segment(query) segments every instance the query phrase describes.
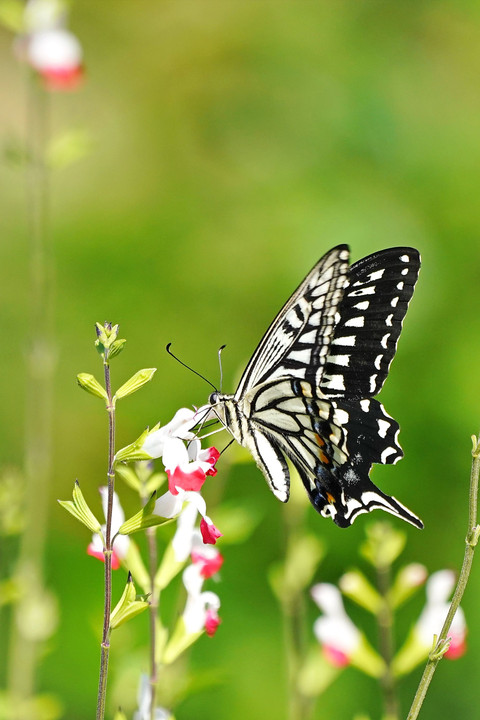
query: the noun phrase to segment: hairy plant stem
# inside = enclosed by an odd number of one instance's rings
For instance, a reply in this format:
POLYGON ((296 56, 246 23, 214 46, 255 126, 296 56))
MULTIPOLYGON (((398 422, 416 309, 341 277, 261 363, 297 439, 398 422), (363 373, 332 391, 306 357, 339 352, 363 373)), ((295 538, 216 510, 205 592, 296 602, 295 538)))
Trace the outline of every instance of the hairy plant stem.
POLYGON ((105 543, 104 554, 105 558, 104 605, 104 613, 99 680, 96 720, 103 720, 105 713, 106 694, 110 643, 110 623, 112 588, 112 528, 111 530, 115 474, 114 467, 115 441, 115 405, 112 399, 112 395, 109 364, 108 359, 108 350, 105 350, 104 368, 105 388, 107 395, 107 409, 109 421, 109 437, 107 481, 108 479, 105 543))
POLYGON ((15 572, 15 579, 19 587, 21 600, 14 608, 10 634, 7 683, 11 696, 18 701, 28 699, 35 693, 35 677, 40 643, 48 637, 25 625, 25 604, 39 603, 40 613, 44 602, 50 602, 44 586, 43 567, 48 508, 50 500, 49 486, 52 472, 52 429, 54 378, 56 355, 53 339, 54 275, 54 261, 50 235, 48 231, 48 170, 45 159, 48 136, 49 96, 39 85, 36 77, 31 73, 28 80, 27 95, 27 209, 30 269, 29 325, 26 358, 26 413, 24 462, 26 506, 25 511, 25 528, 20 540, 19 555, 15 572))
POLYGON ((469 578, 475 550, 480 533, 480 527, 477 522, 478 489, 480 469, 480 433, 477 437, 473 436, 472 464, 470 476, 468 526, 465 542, 465 547, 463 563, 450 606, 445 621, 438 637, 434 641, 434 646, 430 654, 407 718, 407 720, 415 720, 418 716, 436 668, 439 662, 448 648, 448 632, 461 601, 469 578))
POLYGON ((379 591, 382 597, 383 603, 377 615, 377 619, 379 631, 379 646, 380 652, 385 662, 386 671, 380 681, 383 696, 384 714, 384 720, 398 720, 399 716, 399 710, 395 679, 392 670, 392 662, 394 653, 393 632, 393 614, 388 595, 390 584, 391 567, 386 565, 377 567, 377 582, 379 591))
POLYGON ((154 581, 158 562, 157 554, 156 533, 155 528, 148 528, 146 531, 148 544, 149 564, 149 570, 151 590, 149 613, 150 615, 150 688, 151 692, 150 705, 150 720, 154 720, 155 716, 158 676, 158 665, 156 657, 156 644, 159 602, 159 594, 155 587, 154 581))

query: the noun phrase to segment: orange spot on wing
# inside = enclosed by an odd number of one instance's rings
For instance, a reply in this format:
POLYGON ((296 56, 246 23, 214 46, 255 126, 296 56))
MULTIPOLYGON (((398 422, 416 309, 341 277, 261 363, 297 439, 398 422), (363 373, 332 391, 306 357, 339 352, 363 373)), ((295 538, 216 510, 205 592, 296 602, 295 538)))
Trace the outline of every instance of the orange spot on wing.
POLYGON ((327 492, 327 498, 329 502, 334 504, 335 503, 335 499, 331 494, 327 492))
POLYGON ((325 441, 317 434, 315 434, 315 438, 317 443, 320 447, 323 447, 325 445, 325 441))
POLYGON ((319 452, 319 458, 321 461, 322 462, 327 465, 330 464, 330 460, 328 456, 321 450, 319 452))

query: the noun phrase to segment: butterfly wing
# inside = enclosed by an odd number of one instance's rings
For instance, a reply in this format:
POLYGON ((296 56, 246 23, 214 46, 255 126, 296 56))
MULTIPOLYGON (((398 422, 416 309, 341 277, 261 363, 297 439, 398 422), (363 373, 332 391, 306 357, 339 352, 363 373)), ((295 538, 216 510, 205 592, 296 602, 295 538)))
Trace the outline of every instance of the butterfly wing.
POLYGON ((418 527, 423 527, 420 519, 395 499, 385 494, 370 481, 369 472, 373 463, 395 463, 404 455, 397 441, 399 426, 386 412, 380 402, 374 399, 353 400, 333 399, 322 396, 307 382, 294 379, 282 379, 265 383, 249 392, 246 400, 252 409, 248 435, 256 438, 257 453, 253 453, 275 494, 281 499, 288 499, 288 469, 285 469, 286 483, 282 481, 277 465, 275 477, 273 472, 266 473, 261 464, 269 465, 265 457, 259 464, 257 456, 262 444, 257 439, 262 436, 271 453, 288 456, 299 473, 312 504, 322 515, 331 517, 338 526, 345 527, 351 525, 358 515, 379 508, 397 516, 418 527))
POLYGON ((334 248, 322 257, 282 308, 273 321, 257 347, 243 374, 235 395, 238 401, 249 389, 275 377, 290 376, 305 378, 309 368, 322 368, 327 358, 328 346, 332 338, 335 325, 335 316, 345 285, 348 268, 349 250, 345 244, 334 248))
POLYGON ((419 253, 411 248, 391 248, 366 257, 348 269, 348 247, 338 245, 320 260, 281 310, 262 339, 244 373, 232 401, 243 422, 241 442, 250 450, 276 496, 286 502, 289 491, 289 473, 283 455, 288 456, 298 470, 314 508, 343 527, 350 525, 359 514, 381 508, 421 528, 422 522, 398 501, 383 493, 368 479, 372 463, 394 463, 404 455, 397 439, 399 426, 373 397, 382 387, 394 356, 404 317, 417 279, 420 264, 419 253))
POLYGON ((420 255, 414 248, 401 247, 387 249, 373 254, 352 265, 348 272, 342 299, 338 307, 334 335, 329 346, 329 354, 320 375, 316 367, 310 368, 308 379, 330 396, 366 398, 376 395, 381 389, 387 376, 391 362, 395 354, 404 319, 418 276, 420 265, 420 255))

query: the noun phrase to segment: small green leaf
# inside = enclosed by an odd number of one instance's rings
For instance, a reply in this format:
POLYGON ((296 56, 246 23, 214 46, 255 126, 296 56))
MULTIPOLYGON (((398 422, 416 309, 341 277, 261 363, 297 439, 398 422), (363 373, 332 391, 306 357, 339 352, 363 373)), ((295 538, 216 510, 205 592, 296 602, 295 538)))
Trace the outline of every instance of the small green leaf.
POLYGON ((154 580, 154 585, 156 589, 160 591, 167 587, 173 578, 185 567, 187 560, 179 561, 176 558, 172 543, 170 542, 163 555, 161 563, 154 580))
POLYGON ((156 371, 156 368, 148 368, 140 370, 136 373, 115 392, 114 400, 117 400, 135 392, 152 379, 153 376, 156 371))
POLYGON ((113 718, 113 720, 128 720, 126 715, 120 707, 116 712, 113 718))
POLYGON ((78 481, 76 481, 74 486, 73 495, 73 501, 64 501, 58 500, 59 504, 63 507, 75 517, 83 524, 93 532, 101 534, 101 525, 87 504, 79 485, 78 481))
POLYGON ((148 608, 150 604, 144 595, 140 596, 136 594, 136 589, 130 572, 128 578, 124 591, 119 601, 110 616, 110 629, 112 630, 118 627, 148 608))
POLYGON ((366 529, 367 539, 360 547, 360 551, 364 558, 373 565, 376 569, 383 569, 389 567, 398 557, 404 549, 406 542, 406 534, 400 530, 394 529, 390 523, 384 521, 380 521, 369 525, 366 529))
POLYGON ((110 359, 116 356, 121 353, 126 343, 126 339, 118 339, 114 341, 110 347, 109 352, 109 357, 110 359))
POLYGON ((121 449, 117 452, 114 459, 115 465, 121 462, 128 462, 144 460, 151 460, 152 458, 143 448, 144 441, 149 433, 149 429, 146 429, 137 440, 121 449))
POLYGON ((91 139, 87 131, 83 129, 77 129, 75 130, 69 130, 51 140, 46 151, 46 161, 49 168, 54 169, 62 169, 71 165, 85 157, 90 151, 92 146, 91 139))
POLYGON ((339 583, 340 589, 345 596, 350 598, 360 606, 364 608, 374 615, 378 613, 383 603, 382 597, 378 592, 370 583, 362 572, 357 569, 352 569, 341 577, 339 583))
POLYGON ((138 547, 132 539, 128 545, 128 548, 126 556, 124 560, 124 565, 128 567, 136 583, 139 584, 145 593, 151 593, 152 590, 150 576, 148 571, 144 564, 138 547))
POLYGON ((0 3, 0 24, 2 25, 7 29, 15 33, 20 33, 23 29, 24 4, 18 0, 2 0, 0 3))
POLYGON ((77 376, 77 382, 80 387, 88 392, 93 395, 101 398, 105 400, 108 400, 107 394, 105 390, 96 379, 92 374, 86 373, 79 373, 77 376))
POLYGON ((194 633, 188 633, 182 616, 178 620, 171 637, 165 648, 162 658, 162 663, 168 665, 172 663, 187 649, 203 634, 204 630, 194 633))
POLYGON ((125 481, 127 485, 138 493, 140 493, 141 489, 141 483, 133 467, 122 464, 118 464, 115 468, 116 473, 125 481))

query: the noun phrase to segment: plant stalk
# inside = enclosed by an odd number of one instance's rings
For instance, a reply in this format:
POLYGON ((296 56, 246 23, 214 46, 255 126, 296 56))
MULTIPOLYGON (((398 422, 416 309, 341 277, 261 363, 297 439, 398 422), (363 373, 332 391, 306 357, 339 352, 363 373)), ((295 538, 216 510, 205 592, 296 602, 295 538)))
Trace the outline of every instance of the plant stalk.
POLYGON ((427 692, 438 664, 448 647, 446 644, 449 630, 466 588, 472 566, 474 554, 480 532, 477 522, 478 489, 480 469, 480 436, 473 436, 472 464, 470 478, 468 524, 463 563, 446 619, 433 649, 430 654, 407 718, 407 720, 415 720, 418 716, 427 692))
POLYGON ((107 509, 104 553, 105 557, 104 591, 104 613, 99 680, 96 720, 103 720, 105 713, 106 694, 110 643, 110 623, 112 588, 112 515, 115 476, 114 467, 115 441, 115 405, 112 399, 112 394, 108 356, 108 350, 105 350, 104 368, 105 386, 107 397, 107 409, 109 421, 109 431, 108 464, 107 479, 108 483, 107 494, 107 509))
POLYGON ((30 268, 30 312, 26 361, 26 408, 24 465, 25 481, 25 529, 21 537, 15 579, 19 587, 21 599, 14 609, 11 625, 7 683, 11 695, 19 701, 31 698, 35 691, 35 676, 41 639, 25 630, 23 597, 28 603, 49 601, 44 585, 43 568, 48 509, 50 499, 49 486, 52 472, 53 400, 56 354, 53 339, 54 291, 54 260, 50 234, 48 230, 48 197, 49 193, 48 170, 45 158, 48 135, 49 98, 34 75, 30 72, 27 89, 27 143, 28 151, 27 182, 27 210, 30 268))

